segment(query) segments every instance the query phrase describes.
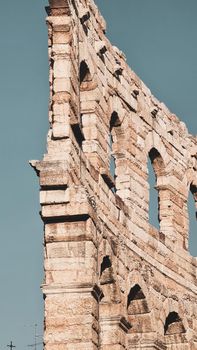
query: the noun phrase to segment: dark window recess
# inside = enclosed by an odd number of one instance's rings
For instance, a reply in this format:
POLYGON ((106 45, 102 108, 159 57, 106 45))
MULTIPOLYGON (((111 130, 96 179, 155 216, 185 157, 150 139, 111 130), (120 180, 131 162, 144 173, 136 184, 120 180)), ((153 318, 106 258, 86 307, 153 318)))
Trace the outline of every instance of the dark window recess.
POLYGON ((113 193, 115 190, 115 186, 114 179, 109 172, 107 172, 103 169, 101 169, 101 173, 100 173, 103 179, 107 185, 112 191, 113 189, 113 193))
POLYGON ((119 67, 115 70, 114 75, 119 82, 120 80, 120 76, 122 75, 123 69, 120 67, 119 67))
POLYGON ((118 115, 117 112, 113 112, 111 116, 110 123, 110 132, 114 126, 115 127, 121 126, 121 123, 118 115))
POLYGON ((137 283, 133 288, 132 287, 128 296, 127 307, 129 307, 130 303, 135 300, 141 300, 145 299, 145 296, 142 291, 141 288, 137 283))
POLYGON ((83 134, 82 132, 79 124, 73 124, 71 127, 76 140, 79 146, 82 147, 82 143, 85 139, 83 134))
POLYGON ((91 76, 90 71, 88 67, 88 66, 85 61, 82 61, 80 65, 80 70, 79 74, 80 78, 80 84, 84 83, 82 82, 87 82, 91 81, 91 76))
POLYGON ((157 109, 153 109, 151 113, 154 118, 156 118, 157 114, 158 114, 158 110, 157 109))
POLYGON ((139 94, 139 90, 133 90, 132 95, 136 100, 139 94))
POLYGON ((109 256, 105 256, 103 259, 103 260, 101 264, 101 270, 100 274, 101 276, 104 271, 112 266, 109 256))
POLYGON ((105 62, 105 54, 107 51, 106 45, 105 47, 104 45, 98 52, 97 54, 99 58, 103 61, 104 64, 105 62))
POLYGON ((101 264, 100 277, 100 283, 101 285, 105 285, 114 283, 113 273, 112 264, 109 256, 108 255, 104 257, 103 260, 101 264))
POLYGON ((149 155, 151 162, 152 165, 156 176, 165 175, 165 168, 163 160, 160 154, 157 150, 158 149, 152 148, 149 153, 149 155))
POLYGON ((90 19, 90 12, 88 11, 80 18, 81 24, 83 24, 90 19))
POLYGON ((185 330, 182 321, 177 312, 171 312, 166 319, 166 321, 164 327, 164 333, 165 335, 176 334, 180 334, 185 332, 185 330))

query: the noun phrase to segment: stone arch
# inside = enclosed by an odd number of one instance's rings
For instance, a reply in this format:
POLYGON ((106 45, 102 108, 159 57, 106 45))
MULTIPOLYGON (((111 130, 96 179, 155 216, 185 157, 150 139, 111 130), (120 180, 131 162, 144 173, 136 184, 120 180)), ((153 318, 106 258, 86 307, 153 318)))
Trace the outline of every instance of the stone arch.
POLYGON ((188 193, 190 185, 193 184, 191 185, 197 186, 197 175, 195 170, 191 168, 190 168, 186 170, 183 180, 184 186, 185 184, 185 189, 186 193, 188 193))
POLYGON ((192 250, 195 237, 195 232, 194 227, 196 227, 196 222, 193 221, 197 219, 197 186, 192 182, 189 187, 188 191, 187 208, 187 214, 188 220, 187 224, 188 240, 188 249, 191 255, 196 255, 195 251, 193 249, 192 250), (193 210, 193 206, 194 204, 194 208, 193 210))
POLYGON ((79 77, 80 91, 88 91, 93 90, 95 89, 97 85, 95 81, 94 76, 92 73, 92 71, 89 64, 85 61, 87 60, 81 60, 79 67, 79 77))
POLYGON ((190 190, 192 194, 193 195, 196 207, 197 210, 197 176, 196 171, 192 170, 194 169, 189 169, 186 173, 184 181, 186 184, 187 198, 190 190))
POLYGON ((189 326, 185 316, 184 310, 183 309, 179 302, 171 298, 167 298, 163 304, 163 307, 160 316, 163 326, 163 335, 167 336, 171 336, 175 335, 175 341, 178 341, 177 334, 181 336, 183 334, 187 336, 187 331, 189 330, 189 326))
POLYGON ((185 329, 182 320, 177 312, 173 311, 169 313, 165 321, 164 328, 164 335, 171 335, 185 333, 185 329))
POLYGON ((135 286, 135 285, 139 285, 141 288, 146 299, 150 309, 152 310, 153 308, 153 300, 151 296, 148 288, 145 281, 144 280, 142 276, 138 271, 134 270, 133 271, 129 273, 127 280, 127 286, 126 295, 128 296, 129 293, 131 288, 135 286))
POLYGON ((191 168, 189 168, 186 172, 184 177, 183 180, 183 196, 184 200, 183 215, 185 217, 184 226, 184 248, 188 250, 190 250, 190 239, 191 235, 190 228, 190 220, 189 213, 191 213, 191 209, 189 206, 190 194, 192 195, 194 202, 195 208, 193 214, 192 212, 193 217, 197 217, 197 176, 195 170, 191 168))
MULTIPOLYGON (((114 110, 111 114, 108 127, 108 144, 109 164, 109 170, 110 174, 114 181, 114 186, 117 175, 117 171, 116 170, 118 166, 119 151, 121 139, 122 131, 121 123, 120 118, 118 113, 114 110)), ((116 186, 115 186, 111 188, 115 193, 116 189, 116 186)))
POLYGON ((109 122, 110 128, 111 131, 113 128, 117 128, 121 126, 121 123, 118 113, 114 110, 111 115, 110 120, 110 124, 109 122))
POLYGON ((169 174, 170 173, 172 169, 172 165, 170 160, 170 156, 169 156, 163 143, 160 136, 154 131, 152 131, 147 134, 144 144, 144 150, 142 156, 143 159, 141 159, 145 162, 147 161, 148 155, 151 149, 156 149, 159 153, 163 161, 165 168, 165 174, 169 174))
MULTIPOLYGON (((181 214, 181 202, 182 200, 179 189, 172 185, 175 180, 172 157, 168 153, 164 144, 160 136, 154 131, 149 132, 145 140, 144 149, 144 155, 141 156, 146 165, 149 154, 153 159, 153 166, 156 177, 156 188, 158 192, 158 227, 161 234, 160 237, 164 243, 169 237, 174 244, 178 241, 180 245, 180 240, 176 240, 177 236, 181 234, 182 227, 183 225, 181 220, 177 221, 177 212, 181 214), (171 228, 169 231, 169 227, 171 228)), ((183 243, 181 242, 181 243, 183 247, 183 243)))
MULTIPOLYGON (((156 226, 158 221, 158 230, 161 226, 160 224, 161 222, 163 217, 165 217, 165 213, 164 215, 165 209, 164 210, 163 207, 164 187, 158 184, 161 183, 161 179, 166 175, 166 170, 165 166, 164 161, 159 151, 154 147, 152 147, 149 151, 147 157, 147 161, 149 157, 154 174, 155 178, 155 180, 151 178, 148 179, 156 182, 155 183, 155 184, 149 182, 149 221, 152 225, 156 226), (152 206, 154 209, 152 221, 151 220, 151 212, 152 206), (154 196, 153 190, 155 193, 155 188, 157 191, 157 195, 155 194, 154 196)), ((149 174, 150 167, 148 170, 148 163, 147 166, 147 170, 149 174)), ((166 187, 165 190, 166 192, 166 187)))
POLYGON ((118 302, 120 298, 119 297, 119 296, 116 277, 116 258, 113 249, 112 249, 110 240, 106 238, 103 238, 99 247, 99 257, 98 261, 99 267, 99 282, 101 286, 104 296, 103 300, 102 298, 102 303, 111 303, 118 302))
POLYGON ((127 311, 129 315, 135 315, 148 313, 150 311, 148 305, 146 298, 139 284, 135 284, 130 290, 130 291, 127 297, 127 311))
POLYGON ((80 90, 83 91, 87 91, 91 90, 92 76, 90 72, 90 70, 85 60, 82 60, 80 64, 79 70, 79 74, 80 90))
POLYGON ((128 152, 129 154, 128 145, 130 146, 131 142, 129 142, 130 129, 129 128, 129 118, 126 117, 128 112, 125 108, 120 98, 112 93, 109 102, 107 133, 108 147, 109 163, 114 165, 108 168, 114 168, 116 169, 115 173, 110 171, 115 183, 115 190, 118 195, 123 199, 124 190, 130 186, 130 182, 126 183, 122 179, 125 174, 125 167, 127 167, 128 161, 128 152))
POLYGON ((161 176, 165 176, 166 175, 166 171, 164 161, 159 151, 154 147, 152 147, 148 153, 150 159, 156 176, 157 178, 161 176))
POLYGON ((161 195, 161 188, 158 184, 163 176, 165 176, 165 165, 163 159, 161 155, 156 148, 152 147, 148 153, 147 160, 148 183, 149 192, 148 195, 149 202, 148 203, 148 209, 149 207, 148 213, 149 223, 159 230, 160 228, 160 224, 162 216, 160 205, 160 200, 162 200, 161 195))
POLYGON ((192 182, 190 185, 190 190, 194 198, 194 200, 197 208, 197 185, 192 182))
POLYGON ((116 152, 118 146, 119 136, 121 132, 121 124, 118 113, 115 111, 112 112, 109 125, 109 158, 110 158, 109 162, 110 168, 110 172, 113 178, 115 179, 115 172, 116 164, 116 160, 114 152, 116 152))
MULTIPOLYGON (((79 115, 79 124, 78 129, 80 129, 82 142, 81 141, 83 151, 88 158, 91 164, 97 168, 101 167, 101 157, 95 152, 95 148, 100 148, 100 141, 98 140, 100 135, 102 135, 101 126, 99 119, 95 113, 95 106, 101 98, 102 94, 98 87, 98 80, 96 72, 97 69, 94 63, 89 56, 87 60, 87 54, 84 47, 81 47, 82 56, 79 65, 78 77, 79 89, 78 93, 80 98, 79 115), (99 137, 98 132, 94 132, 97 127, 100 123, 99 131, 99 137)), ((74 110, 75 106, 73 104, 73 108, 72 119, 75 121, 76 118, 74 110)), ((73 88, 76 89, 75 85, 73 88)))
POLYGON ((111 116, 114 111, 118 114, 119 120, 121 125, 123 122, 124 117, 125 119, 125 109, 124 109, 121 101, 119 97, 115 94, 113 95, 112 95, 109 101, 109 121, 110 123, 111 116))
POLYGON ((126 306, 128 317, 128 319, 132 326, 130 330, 130 334, 138 334, 151 332, 155 330, 155 321, 154 308, 153 308, 149 290, 148 289, 145 282, 138 272, 134 271, 133 273, 129 275, 129 278, 127 283, 128 287, 127 292, 126 306))

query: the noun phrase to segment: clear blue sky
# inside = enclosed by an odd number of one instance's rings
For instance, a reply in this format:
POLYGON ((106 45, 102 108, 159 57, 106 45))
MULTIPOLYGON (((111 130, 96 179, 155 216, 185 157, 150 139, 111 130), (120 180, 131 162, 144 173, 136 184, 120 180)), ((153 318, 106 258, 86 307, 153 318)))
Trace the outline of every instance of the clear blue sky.
MULTIPOLYGON (((0 277, 1 281, 0 298, 0 349, 5 349, 7 345, 12 339, 18 349, 23 350, 27 349, 27 344, 31 344, 33 340, 33 324, 38 322, 38 333, 42 332, 42 297, 39 286, 42 282, 42 248, 43 226, 39 217, 38 182, 33 170, 28 166, 28 159, 41 159, 45 151, 46 137, 48 126, 48 76, 47 35, 44 6, 48 4, 46 0, 11 0, 1 1, 0 24, 0 46, 1 50, 0 63, 1 136, 0 140, 1 176, 0 228, 1 236, 0 261, 0 277)), ((129 64, 151 89, 154 94, 185 122, 192 133, 196 133, 197 129, 196 113, 197 91, 196 85, 197 77, 197 48, 196 44, 197 22, 197 0, 96 0, 108 23, 108 35, 112 42, 126 53, 129 64)), ((193 253, 197 254, 197 239, 195 241, 193 253)))

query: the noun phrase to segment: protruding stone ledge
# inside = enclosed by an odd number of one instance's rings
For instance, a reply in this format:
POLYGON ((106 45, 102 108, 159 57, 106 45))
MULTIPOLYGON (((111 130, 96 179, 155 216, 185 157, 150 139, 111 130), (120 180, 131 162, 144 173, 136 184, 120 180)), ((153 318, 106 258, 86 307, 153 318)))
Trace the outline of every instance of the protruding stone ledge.
POLYGON ((155 340, 155 335, 150 333, 149 335, 148 332, 146 336, 146 334, 142 334, 134 336, 132 333, 132 337, 129 340, 129 349, 142 350, 140 349, 149 350, 147 349, 154 350, 167 350, 167 348, 163 340, 155 340))
MULTIPOLYGON (((121 349, 125 349, 126 345, 126 336, 129 331, 131 327, 131 324, 127 321, 125 317, 120 314, 116 314, 112 311, 112 313, 110 316, 110 310, 112 310, 113 310, 111 307, 108 313, 108 315, 103 315, 101 310, 100 319, 100 325, 102 338, 101 345, 101 349, 110 349, 114 348, 121 349)), ((115 306, 115 310, 118 311, 117 307, 116 309, 116 304, 115 306)))
POLYGON ((70 202, 70 199, 69 188, 65 189, 59 189, 41 190, 40 193, 40 203, 41 205, 48 204, 68 203, 70 202))
POLYGON ((91 293, 92 293, 93 296, 99 303, 104 296, 103 292, 102 291, 98 285, 96 284, 95 284, 91 293))
POLYGON ((56 203, 46 204, 42 205, 41 216, 44 221, 52 220, 56 221, 57 219, 62 217, 66 222, 71 217, 71 221, 75 221, 76 218, 79 217, 81 221, 85 220, 89 217, 95 218, 96 213, 95 211, 95 207, 88 197, 83 187, 78 187, 76 186, 69 189, 69 197, 70 199, 68 203, 56 203))
POLYGON ((80 294, 83 293, 91 293, 94 298, 98 301, 102 299, 103 295, 102 291, 97 285, 77 283, 73 284, 71 283, 66 286, 64 285, 49 285, 43 284, 41 285, 41 289, 44 295, 53 294, 58 294, 67 293, 71 294, 76 293, 80 294))
POLYGON ((132 327, 132 326, 126 319, 126 318, 120 315, 116 316, 109 317, 111 316, 106 317, 102 317, 100 318, 100 322, 104 325, 115 326, 119 326, 126 334, 132 327))

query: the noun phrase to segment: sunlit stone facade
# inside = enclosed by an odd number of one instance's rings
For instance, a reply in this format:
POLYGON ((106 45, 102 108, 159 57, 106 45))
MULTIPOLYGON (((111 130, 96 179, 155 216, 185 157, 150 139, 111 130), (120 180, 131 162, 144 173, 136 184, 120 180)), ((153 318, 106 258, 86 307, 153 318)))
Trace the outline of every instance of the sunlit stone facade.
POLYGON ((42 287, 45 301, 45 332, 44 336, 45 350, 100 350, 147 349, 178 350, 197 349, 197 259, 189 255, 188 248, 188 192, 192 192, 197 203, 197 138, 189 134, 185 125, 152 95, 150 91, 128 66, 124 54, 111 44, 105 36, 105 22, 92 0, 51 0, 47 12, 50 77, 49 131, 47 142, 47 152, 42 160, 30 162, 39 176, 40 189, 41 216, 44 223, 44 259, 45 280, 42 287), (157 180, 159 231, 149 224, 149 188, 147 162, 150 157, 157 180))

